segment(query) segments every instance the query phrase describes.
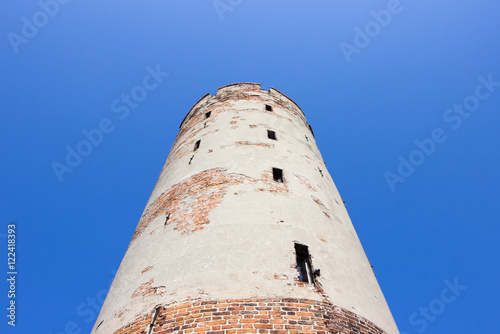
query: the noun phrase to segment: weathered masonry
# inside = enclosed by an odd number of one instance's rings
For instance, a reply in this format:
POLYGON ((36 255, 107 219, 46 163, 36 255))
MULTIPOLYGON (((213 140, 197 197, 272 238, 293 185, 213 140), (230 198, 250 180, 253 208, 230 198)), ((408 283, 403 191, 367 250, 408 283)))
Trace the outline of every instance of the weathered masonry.
POLYGON ((215 96, 206 95, 194 105, 180 125, 180 130, 115 278, 92 332, 96 334, 222 333, 399 333, 395 323, 338 192, 316 145, 314 135, 301 109, 289 98, 274 88, 266 92, 257 83, 238 83, 219 88, 215 96))

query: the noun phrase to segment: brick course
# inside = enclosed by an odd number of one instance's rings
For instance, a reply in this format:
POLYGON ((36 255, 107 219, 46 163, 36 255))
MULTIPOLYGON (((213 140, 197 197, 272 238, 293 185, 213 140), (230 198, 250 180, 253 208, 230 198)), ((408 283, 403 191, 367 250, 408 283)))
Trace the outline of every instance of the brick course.
MULTIPOLYGON (((175 333, 179 334, 190 333, 209 333, 213 334, 232 333, 262 333, 285 334, 312 333, 327 334, 331 333, 342 334, 384 334, 384 331, 366 319, 350 311, 322 302, 304 299, 269 299, 250 298, 248 299, 214 300, 192 300, 160 306, 151 333, 158 334, 175 333)), ((132 322, 114 332, 114 334, 147 334, 155 312, 153 309, 152 312, 138 317, 132 322)))

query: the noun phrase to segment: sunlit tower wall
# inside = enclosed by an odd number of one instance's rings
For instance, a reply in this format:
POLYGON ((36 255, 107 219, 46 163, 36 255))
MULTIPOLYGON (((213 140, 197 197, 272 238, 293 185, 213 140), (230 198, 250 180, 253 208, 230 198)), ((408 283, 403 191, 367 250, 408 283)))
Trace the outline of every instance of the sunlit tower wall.
POLYGON ((92 333, 307 333, 399 333, 390 311, 343 203, 318 149, 312 130, 298 105, 275 88, 264 91, 256 83, 238 83, 219 88, 215 96, 206 95, 194 105, 180 125, 180 130, 113 282, 92 333))

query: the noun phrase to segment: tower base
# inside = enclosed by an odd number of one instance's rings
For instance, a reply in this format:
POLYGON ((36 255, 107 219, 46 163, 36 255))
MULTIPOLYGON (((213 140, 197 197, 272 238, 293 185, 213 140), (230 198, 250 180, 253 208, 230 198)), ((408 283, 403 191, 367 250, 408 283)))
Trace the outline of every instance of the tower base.
MULTIPOLYGON (((132 322, 114 332, 116 334, 159 334, 174 333, 178 334, 191 333, 210 333, 214 334, 233 333, 272 333, 279 334, 294 333, 349 334, 353 333, 374 334, 385 334, 384 331, 368 320, 350 311, 323 302, 305 299, 275 298, 266 299, 254 298, 247 299, 213 300, 190 300, 157 307, 149 313, 138 317, 132 322)), ((100 333, 97 328, 95 333, 100 333)))

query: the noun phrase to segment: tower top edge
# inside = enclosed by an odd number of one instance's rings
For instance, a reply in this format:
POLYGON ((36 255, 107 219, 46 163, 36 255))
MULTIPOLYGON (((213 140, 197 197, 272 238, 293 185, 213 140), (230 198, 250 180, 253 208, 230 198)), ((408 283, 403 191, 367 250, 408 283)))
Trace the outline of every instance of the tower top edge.
POLYGON ((263 91, 276 96, 287 100, 297 107, 305 119, 305 114, 296 102, 286 95, 277 89, 271 86, 268 91, 261 89, 261 83, 243 82, 233 83, 219 87, 217 91, 216 95, 212 96, 209 92, 202 97, 193 105, 180 124, 179 128, 182 128, 185 123, 193 116, 197 109, 206 104, 210 100, 215 97, 221 94, 228 92, 241 90, 248 91, 263 91))
POLYGON ((229 90, 234 87, 237 86, 246 86, 250 89, 248 90, 261 90, 261 85, 260 83, 244 82, 240 82, 238 83, 233 83, 219 87, 217 91, 217 95, 218 94, 224 91, 229 90))

